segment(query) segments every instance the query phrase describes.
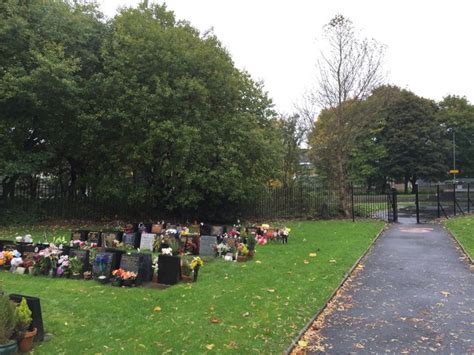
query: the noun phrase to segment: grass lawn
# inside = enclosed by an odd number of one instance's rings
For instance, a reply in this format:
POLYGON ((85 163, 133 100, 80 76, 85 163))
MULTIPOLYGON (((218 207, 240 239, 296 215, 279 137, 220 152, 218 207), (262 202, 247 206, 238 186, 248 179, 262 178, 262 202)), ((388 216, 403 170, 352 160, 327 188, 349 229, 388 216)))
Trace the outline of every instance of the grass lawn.
MULTIPOLYGON (((215 353, 227 352, 242 353, 280 353, 288 347, 292 339, 324 303, 326 299, 337 286, 347 271, 368 246, 384 224, 378 221, 362 221, 361 222, 339 221, 301 222, 287 223, 292 230, 288 245, 274 244, 257 247, 257 252, 253 260, 245 263, 234 263, 217 260, 206 263, 200 271, 198 282, 193 284, 180 284, 164 290, 141 288, 116 288, 107 285, 103 286, 93 281, 81 281, 0 273, 6 293, 20 293, 40 297, 46 331, 55 335, 51 341, 43 343, 35 348, 36 354, 119 353, 173 353, 177 352, 198 353, 208 352, 215 353)), ((0 231, 0 238, 11 232, 0 231)))
POLYGON ((472 259, 474 259, 474 215, 459 217, 447 220, 445 224, 467 251, 472 259))

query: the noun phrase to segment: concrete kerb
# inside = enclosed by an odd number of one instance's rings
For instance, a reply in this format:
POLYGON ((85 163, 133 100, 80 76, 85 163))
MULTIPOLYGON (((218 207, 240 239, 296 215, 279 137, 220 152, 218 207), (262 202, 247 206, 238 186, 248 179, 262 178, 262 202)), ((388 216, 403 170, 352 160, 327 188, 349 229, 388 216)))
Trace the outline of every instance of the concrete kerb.
POLYGON ((335 290, 331 294, 326 300, 324 304, 310 320, 306 324, 303 328, 292 341, 285 354, 289 355, 296 346, 298 342, 316 320, 327 307, 328 303, 334 298, 336 294, 339 290, 353 273, 355 269, 360 263, 367 255, 372 249, 379 238, 387 229, 390 224, 386 224, 379 232, 371 243, 361 256, 357 260, 345 275, 343 279, 335 290))

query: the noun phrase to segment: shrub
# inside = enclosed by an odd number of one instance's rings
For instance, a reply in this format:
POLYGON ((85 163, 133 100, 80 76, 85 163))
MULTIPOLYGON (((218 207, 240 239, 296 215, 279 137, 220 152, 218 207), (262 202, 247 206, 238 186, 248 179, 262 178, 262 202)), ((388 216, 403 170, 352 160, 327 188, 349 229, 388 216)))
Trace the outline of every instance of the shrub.
POLYGON ((16 317, 15 306, 13 302, 9 300, 8 296, 0 295, 0 344, 7 344, 11 338, 13 332, 16 325, 16 317))
POLYGON ((32 313, 27 304, 27 300, 23 297, 20 303, 16 308, 16 330, 19 332, 24 332, 28 330, 30 326, 32 319, 32 313))

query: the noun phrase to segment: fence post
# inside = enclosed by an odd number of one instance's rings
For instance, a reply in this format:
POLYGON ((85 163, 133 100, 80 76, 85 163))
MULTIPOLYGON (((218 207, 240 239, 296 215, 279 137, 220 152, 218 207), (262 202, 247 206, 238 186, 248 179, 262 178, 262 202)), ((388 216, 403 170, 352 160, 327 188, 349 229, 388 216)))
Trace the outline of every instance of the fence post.
POLYGON ((393 221, 396 222, 398 221, 398 207, 397 194, 397 190, 396 188, 392 188, 392 205, 393 221))
POLYGON ((437 186, 437 217, 439 220, 440 216, 440 192, 439 183, 437 186))
POLYGON ((351 198, 352 214, 352 218, 353 222, 355 222, 355 218, 354 203, 354 187, 352 182, 351 184, 351 198))
POLYGON ((453 204, 454 212, 454 216, 456 216, 456 208, 457 210, 456 205, 456 185, 457 184, 453 183, 453 204))
POLYGON ((467 188, 467 212, 470 213, 470 202, 471 204, 470 199, 470 183, 468 183, 467 188))
POLYGON ((420 222, 419 213, 419 193, 418 184, 415 184, 414 186, 415 190, 415 194, 416 200, 415 199, 416 207, 416 216, 417 224, 421 223, 420 222))

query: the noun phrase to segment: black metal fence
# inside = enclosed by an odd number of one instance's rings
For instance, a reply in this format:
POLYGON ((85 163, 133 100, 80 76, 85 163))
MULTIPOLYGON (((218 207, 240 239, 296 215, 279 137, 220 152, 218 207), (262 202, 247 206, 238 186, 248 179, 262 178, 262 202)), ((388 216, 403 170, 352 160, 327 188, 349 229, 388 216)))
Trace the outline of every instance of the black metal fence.
MULTIPOLYGON (((378 218, 386 220, 393 219, 390 194, 369 190, 365 187, 349 186, 342 192, 332 186, 306 182, 301 184, 296 183, 289 187, 263 188, 250 197, 246 203, 227 207, 236 213, 231 217, 252 220, 269 220, 299 218, 329 218, 344 217, 347 213, 354 218, 378 218)), ((142 220, 168 218, 151 198, 140 199, 138 203, 125 198, 100 198, 100 196, 83 194, 71 196, 58 186, 48 183, 42 183, 34 188, 17 186, 14 196, 7 197, 0 194, 0 221, 14 221, 63 218, 86 219, 92 219, 97 220, 115 218, 125 219, 138 218, 142 220)))
POLYGON ((453 216, 466 214, 472 212, 474 208, 474 197, 471 188, 471 184, 467 183, 445 183, 443 184, 419 185, 415 191, 418 197, 418 204, 415 200, 415 210, 418 210, 417 217, 418 221, 424 222, 437 218, 449 218, 453 216))

